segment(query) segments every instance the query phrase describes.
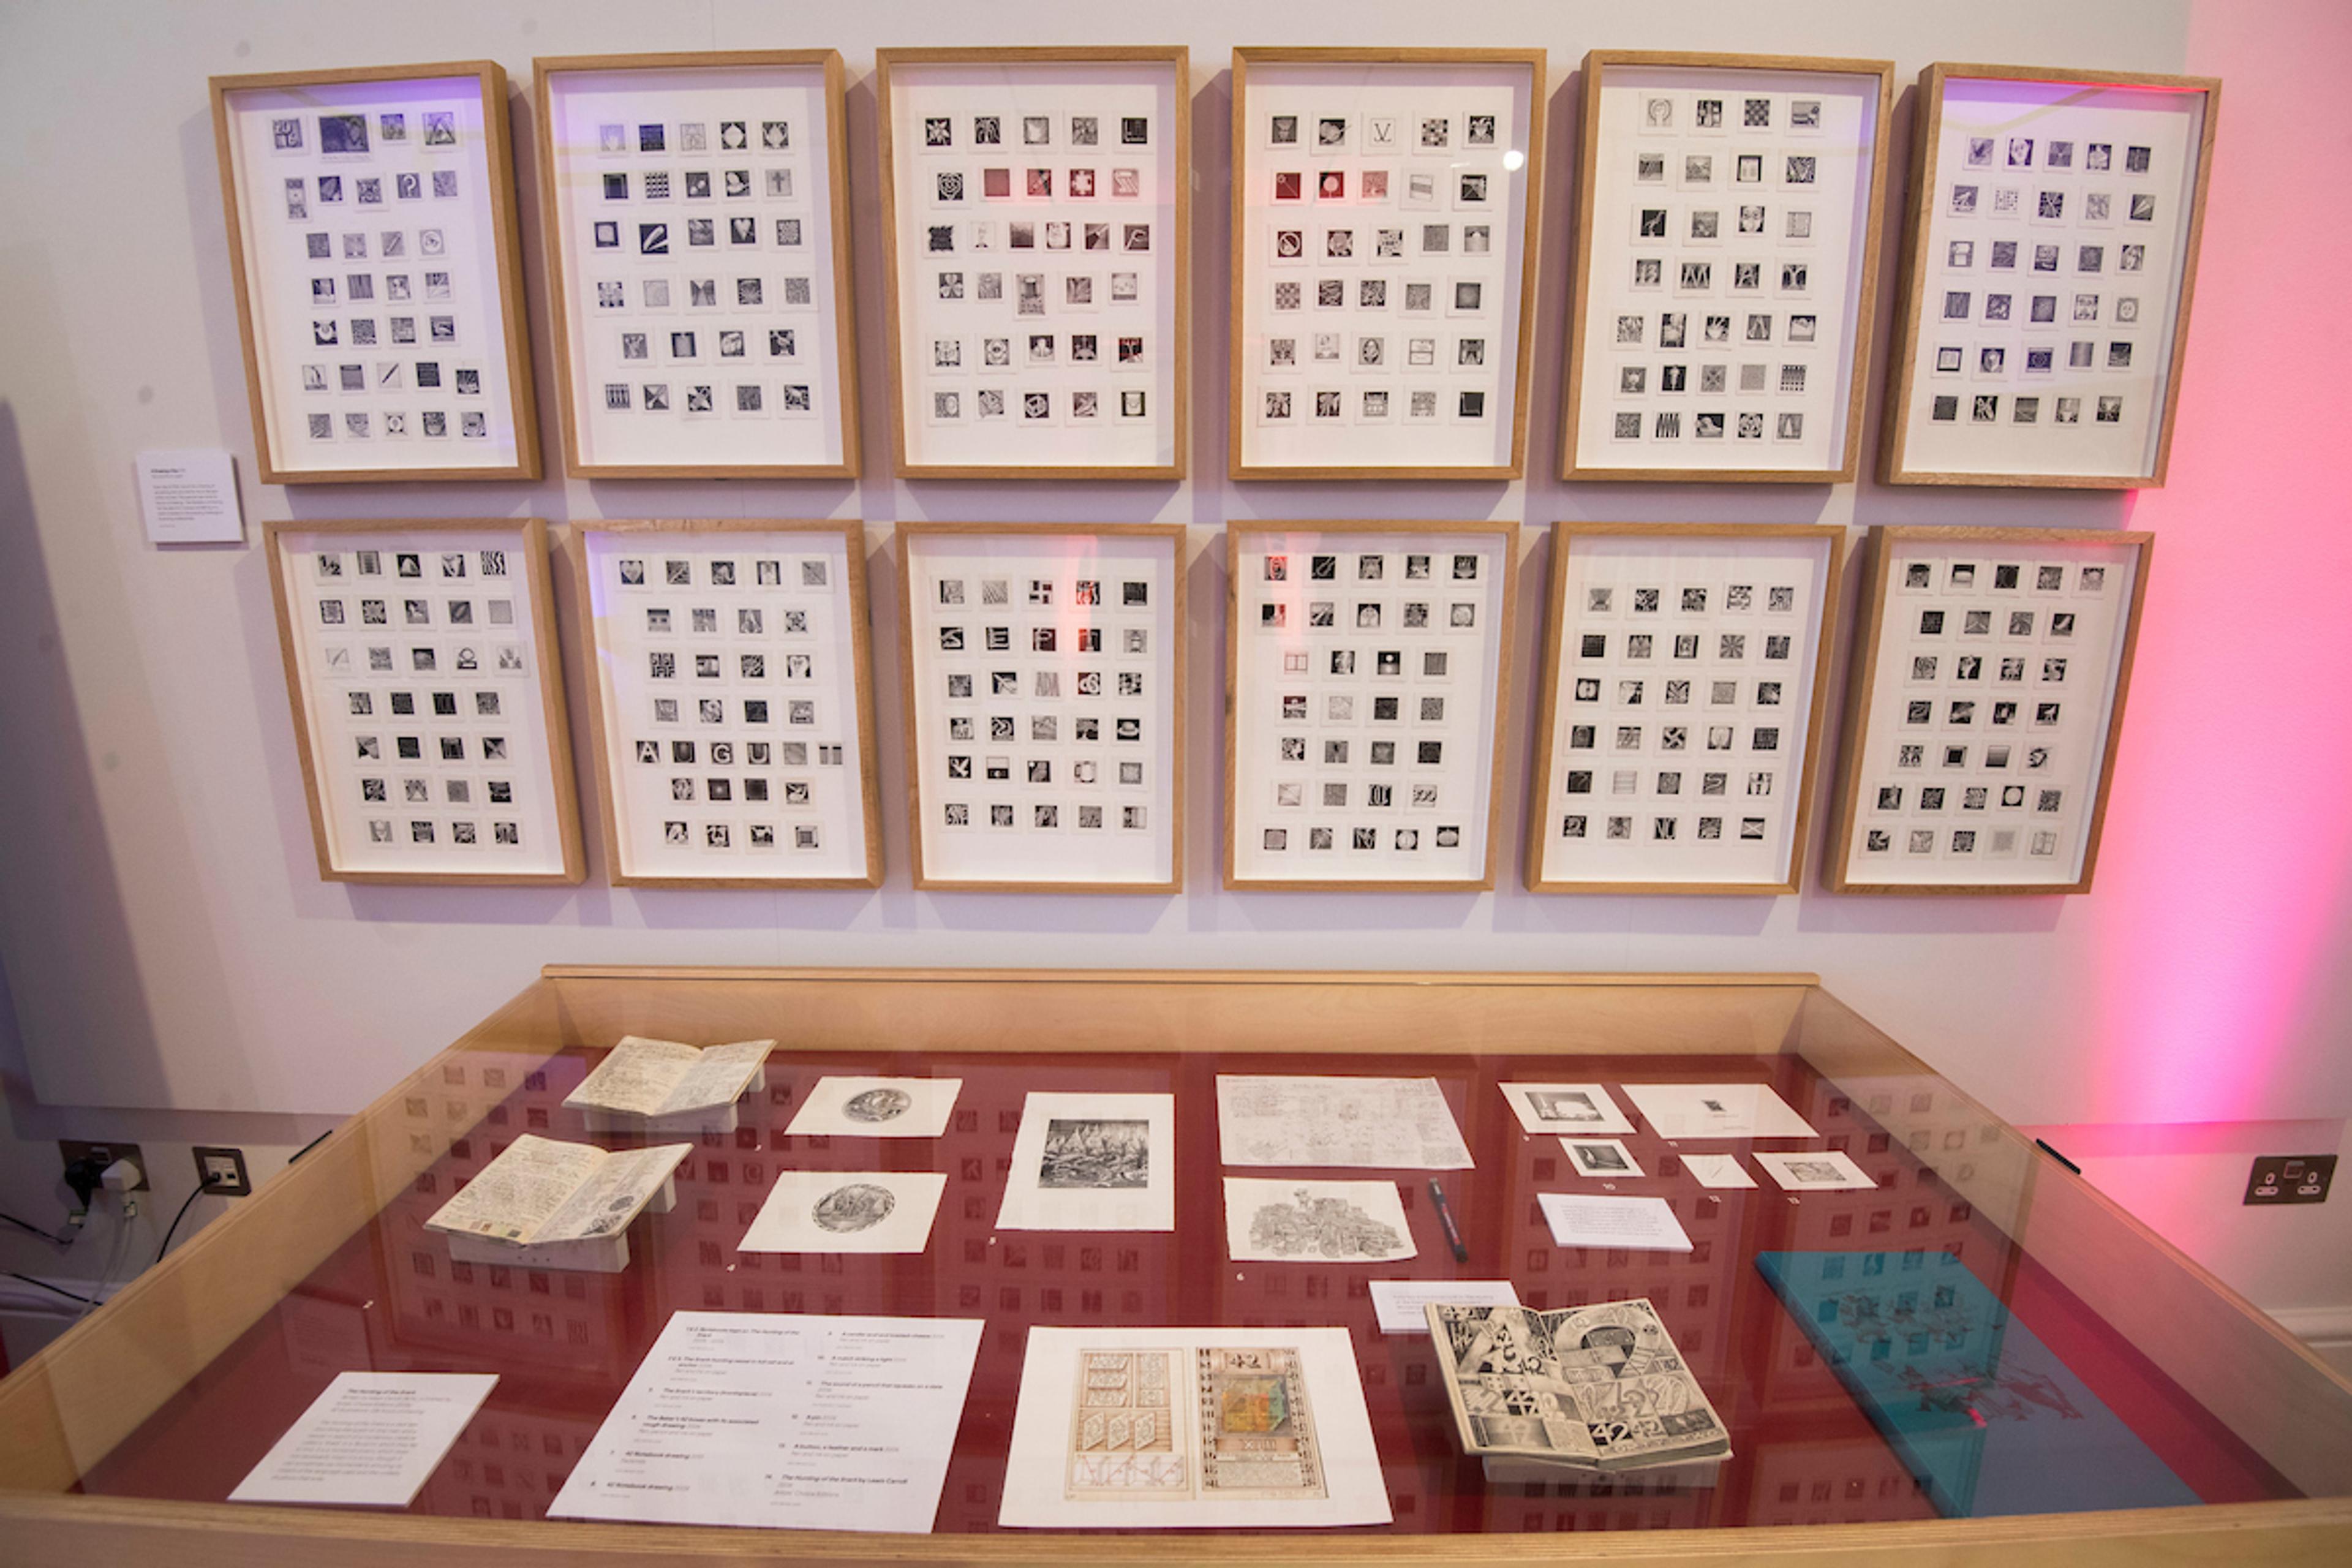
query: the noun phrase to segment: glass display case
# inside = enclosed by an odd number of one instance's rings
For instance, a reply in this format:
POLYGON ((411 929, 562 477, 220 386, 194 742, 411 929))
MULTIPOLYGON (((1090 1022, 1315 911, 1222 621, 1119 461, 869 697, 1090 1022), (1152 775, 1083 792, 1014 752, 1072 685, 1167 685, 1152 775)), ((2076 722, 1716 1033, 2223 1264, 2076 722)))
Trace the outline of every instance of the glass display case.
POLYGON ((1654 1563, 1932 1560, 1939 1563, 2326 1563, 2352 1552, 2352 1387, 2221 1283, 1804 976, 554 969, 0 1385, 0 1526, 18 1560, 204 1563, 749 1561, 1098 1561, 1102 1556, 1543 1562, 1629 1550, 1654 1563), (551 1522, 546 1510, 673 1310, 984 1318, 980 1353, 930 1536, 824 1534, 551 1522), (1351 1335, 1394 1522, 1366 1530, 1094 1536, 997 1528, 1026 1331, 1038 1326, 1344 1326, 1351 1335), (1531 1308, 1648 1297, 1730 1430, 1733 1456, 1716 1471, 1580 1479, 1488 1471, 1463 1454, 1431 1340, 1379 1331, 1370 1278, 1508 1279, 1531 1308), (704 1134, 677 1173, 677 1206, 639 1221, 627 1269, 609 1275, 458 1263, 424 1220, 520 1133, 625 1146, 561 1103, 606 1049, 628 1033, 702 1044, 773 1035, 780 1047, 731 1132, 704 1134), (1444 1183, 1468 1258, 1457 1263, 1421 1178, 1402 1184, 1418 1256, 1400 1264, 1232 1263, 1224 1248, 1214 1078, 1226 1072, 1434 1077, 1475 1161, 1444 1183), (498 1373, 497 1388, 405 1511, 239 1507, 222 1500, 338 1373, 355 1370, 498 1373), (998 1233, 993 1222, 1024 1094, 1039 1089, 1174 1093, 1177 1225, 1170 1234, 998 1233), (1767 1084, 1816 1130, 1814 1138, 1669 1140, 1644 1116, 1622 1140, 1643 1174, 1602 1183, 1572 1168, 1555 1138, 1528 1134, 1496 1084, 1531 1081, 1639 1084, 1767 1084), (875 1166, 946 1175, 929 1248, 918 1256, 761 1255, 737 1247, 780 1171, 875 1166), (872 1142, 785 1135, 799 1101, 824 1073, 960 1076, 963 1088, 944 1136, 872 1142), (1556 1247, 1536 1194, 1566 1190, 1663 1196, 1694 1243, 1687 1254, 1556 1247), (1877 1184, 1837 1192, 1701 1186, 1687 1155, 1842 1150, 1877 1184))

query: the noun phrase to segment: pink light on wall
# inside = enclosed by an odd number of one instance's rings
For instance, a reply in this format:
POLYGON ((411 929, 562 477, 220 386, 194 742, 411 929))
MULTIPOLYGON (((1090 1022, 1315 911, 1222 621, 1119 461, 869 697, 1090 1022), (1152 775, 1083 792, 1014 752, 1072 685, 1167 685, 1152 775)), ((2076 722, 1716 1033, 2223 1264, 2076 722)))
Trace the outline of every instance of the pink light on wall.
POLYGON ((2303 1024, 2315 997, 2335 984, 2352 896, 2352 140, 2343 132, 2344 71, 2352 62, 2352 10, 2336 0, 2287 0, 2253 8, 2207 0, 2194 10, 2185 70, 2225 79, 2168 487, 2135 497, 2127 523, 2158 534, 2132 690, 2099 869, 2097 1061, 2111 1120, 2201 1121, 2284 1113, 2288 1096, 2322 1109, 2352 1101, 2352 1058, 2337 1031, 2303 1024))

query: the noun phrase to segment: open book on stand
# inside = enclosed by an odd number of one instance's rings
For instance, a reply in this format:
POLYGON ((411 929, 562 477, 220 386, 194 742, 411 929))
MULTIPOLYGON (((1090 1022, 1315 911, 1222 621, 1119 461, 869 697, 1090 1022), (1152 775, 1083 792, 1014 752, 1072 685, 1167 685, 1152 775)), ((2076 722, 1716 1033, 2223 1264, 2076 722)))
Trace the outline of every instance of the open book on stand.
POLYGON ((488 1163, 425 1223, 426 1228, 446 1234, 453 1261, 520 1265, 539 1268, 619 1273, 629 1262, 626 1228, 645 1210, 666 1214, 675 1205, 674 1170, 693 1145, 680 1142, 618 1152, 523 1134, 488 1163))
POLYGON ((1523 1479, 1531 1461, 1557 1472, 1601 1473, 1717 1461, 1731 1454, 1727 1433, 1648 1300, 1635 1300, 1554 1311, 1508 1306, 1430 1303, 1425 1310, 1465 1450, 1488 1460, 1490 1478, 1523 1479))
POLYGON ((738 1102, 745 1093, 765 1088, 765 1060, 776 1043, 771 1038, 701 1047, 632 1036, 624 1037, 562 1103, 568 1108, 583 1110, 588 1131, 731 1132, 738 1126, 738 1102))

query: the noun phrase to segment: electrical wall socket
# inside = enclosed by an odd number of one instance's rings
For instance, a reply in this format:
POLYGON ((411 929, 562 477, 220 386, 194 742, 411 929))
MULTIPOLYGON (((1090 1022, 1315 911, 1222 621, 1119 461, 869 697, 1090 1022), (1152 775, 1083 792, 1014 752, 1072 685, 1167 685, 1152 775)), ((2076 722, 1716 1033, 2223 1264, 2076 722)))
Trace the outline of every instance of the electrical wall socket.
POLYGON ((200 1190, 208 1194, 229 1196, 251 1195, 252 1185, 242 1150, 235 1147, 194 1146, 192 1151, 198 1174, 200 1190))
POLYGON ((117 1160, 127 1160, 139 1168, 139 1178, 131 1191, 149 1190, 148 1169, 139 1145, 131 1142, 101 1142, 59 1139, 58 1143, 66 1165, 69 1168, 80 1162, 90 1162, 89 1168, 93 1180, 117 1160))
POLYGON ((2326 1202, 2338 1158, 2333 1153, 2320 1155, 2261 1157, 2254 1161, 2243 1203, 2250 1205, 2314 1204, 2326 1202))

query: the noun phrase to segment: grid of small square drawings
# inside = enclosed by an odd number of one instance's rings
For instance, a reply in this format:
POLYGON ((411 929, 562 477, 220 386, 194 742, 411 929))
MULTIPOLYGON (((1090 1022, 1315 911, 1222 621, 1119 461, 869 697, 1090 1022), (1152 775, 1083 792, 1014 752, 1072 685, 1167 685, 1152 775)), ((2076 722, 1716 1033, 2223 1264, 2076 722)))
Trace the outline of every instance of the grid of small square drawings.
POLYGON ((838 634, 846 599, 837 537, 693 540, 650 535, 608 535, 593 544, 601 643, 611 689, 612 765, 626 807, 620 816, 630 871, 758 875, 762 863, 780 875, 822 875, 836 861, 856 875, 865 870, 856 731, 855 671, 838 634))
POLYGON ((2107 672, 2129 587, 2124 563, 2049 554, 2023 545, 1964 555, 1901 553, 1890 564, 1876 670, 1869 749, 1858 785, 1850 869, 1856 877, 2072 880, 2103 754, 2107 672))
MULTIPOLYGON (((473 210, 485 195, 467 188, 481 177, 478 103, 473 99, 409 97, 372 103, 346 97, 332 107, 255 110, 247 137, 266 136, 270 156, 247 162, 252 212, 272 221, 255 240, 283 259, 282 271, 264 259, 259 283, 300 290, 301 299, 266 296, 256 304, 269 327, 263 341, 300 334, 278 348, 297 357, 298 403, 278 412, 309 444, 377 448, 414 442, 456 448, 431 460, 452 465, 504 460, 511 445, 502 376, 488 374, 504 353, 497 299, 472 296, 487 258, 471 253, 496 243, 473 210), (496 447, 474 457, 464 448, 496 447)), ((341 456, 347 463, 392 464, 402 452, 362 458, 356 449, 341 456)))
POLYGON ((811 204, 823 195, 810 156, 814 129, 802 111, 808 96, 737 88, 695 93, 682 113, 623 114, 614 96, 602 95, 572 121, 571 245, 585 284, 586 392, 597 425, 629 417, 646 421, 813 419, 818 411, 818 363, 831 290, 820 289, 814 243, 824 233, 811 204))
POLYGON ((1600 562, 1578 586, 1561 632, 1560 700, 1556 713, 1547 875, 1574 876, 1581 850, 1596 845, 1639 845, 1649 860, 1691 876, 1725 864, 1735 847, 1780 843, 1795 808, 1809 698, 1806 654, 1813 620, 1812 570, 1807 561, 1629 560, 1600 562))
POLYGON ((933 685, 926 709, 938 732, 923 736, 921 764, 928 826, 948 835, 1002 835, 1055 838, 1147 835, 1170 825, 1154 820, 1159 771, 1166 766, 1168 692, 1154 689, 1164 678, 1157 575, 1139 563, 1105 559, 1073 563, 1044 557, 925 567, 916 584, 922 597, 918 671, 933 685))
POLYGON ((1493 635, 1496 548, 1441 541, 1364 546, 1354 541, 1293 539, 1244 552, 1243 721, 1248 731, 1272 742, 1238 773, 1235 832, 1252 853, 1241 858, 1273 876, 1479 875, 1485 847, 1487 640, 1493 635))
POLYGON ((2131 112, 2080 111, 2057 127, 2001 105, 2012 131, 1984 130, 1946 121, 1920 325, 1921 412, 1932 426, 2004 433, 2039 426, 2055 433, 2147 425, 2162 393, 2152 362, 2168 328, 2168 297, 2180 175, 2176 149, 2131 112))
POLYGON ((404 549, 322 537, 284 557, 298 635, 303 641, 318 784, 344 868, 469 868, 446 854, 478 857, 478 868, 562 854, 552 842, 551 785, 538 730, 544 722, 533 665, 528 584, 510 547, 446 543, 404 549))
POLYGON ((1254 356, 1246 395, 1257 426, 1303 431, 1446 425, 1496 427, 1517 356, 1507 281, 1512 259, 1513 93, 1487 88, 1373 95, 1352 82, 1343 88, 1253 92, 1249 196, 1259 254, 1246 267, 1248 336, 1254 356))
POLYGON ((919 256, 904 372, 920 419, 936 427, 1036 431, 1142 427, 1165 418, 1156 373, 1175 346, 1160 335, 1161 268, 1173 240, 1160 200, 1160 144, 1165 132, 1132 87, 1041 100, 1009 84, 977 110, 959 107, 973 96, 929 92, 902 78, 913 111, 905 123, 915 151, 900 190, 902 246, 919 256))
POLYGON ((1622 276, 1597 279, 1593 330, 1614 353, 1587 356, 1612 396, 1608 426, 1622 462, 1712 446, 1764 452, 1821 437, 1813 423, 1832 417, 1845 344, 1843 255, 1825 253, 1821 238, 1846 234, 1857 159, 1830 156, 1822 132, 1827 101, 1820 92, 1648 87, 1630 89, 1639 130, 1627 151, 1630 203, 1595 215, 1595 264, 1622 268, 1622 276))

